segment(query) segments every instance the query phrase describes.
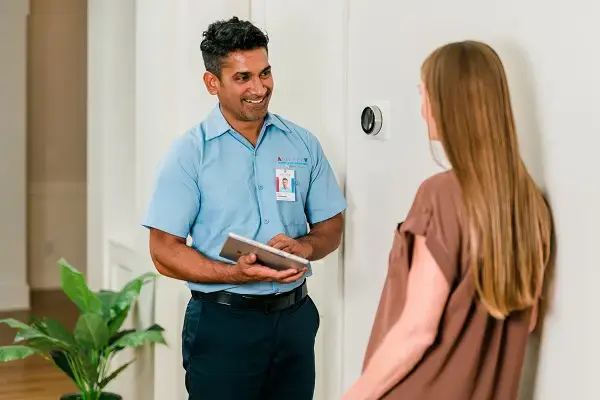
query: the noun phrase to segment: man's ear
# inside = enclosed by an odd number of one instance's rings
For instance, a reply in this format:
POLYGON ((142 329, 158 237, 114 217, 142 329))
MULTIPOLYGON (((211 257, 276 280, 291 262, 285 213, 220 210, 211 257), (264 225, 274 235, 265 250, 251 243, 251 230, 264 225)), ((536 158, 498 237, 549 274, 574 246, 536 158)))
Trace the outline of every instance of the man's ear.
POLYGON ((203 78, 206 87, 208 91, 211 95, 215 95, 218 93, 220 85, 219 79, 213 74, 208 71, 204 73, 203 78))

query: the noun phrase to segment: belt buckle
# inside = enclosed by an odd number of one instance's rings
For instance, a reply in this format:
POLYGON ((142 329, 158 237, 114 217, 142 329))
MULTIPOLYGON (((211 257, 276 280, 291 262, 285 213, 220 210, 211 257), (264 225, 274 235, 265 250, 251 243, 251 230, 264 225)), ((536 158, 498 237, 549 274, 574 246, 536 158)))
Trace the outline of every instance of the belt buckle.
POLYGON ((264 306, 264 310, 265 314, 269 314, 269 313, 274 311, 275 307, 280 300, 281 302, 281 299, 276 299, 269 301, 265 302, 264 306))
POLYGON ((268 301, 265 303, 265 307, 264 308, 265 314, 282 309, 280 308, 276 310, 275 307, 280 303, 286 302, 286 306, 282 308, 284 309, 291 305, 290 299, 295 296, 288 294, 284 297, 276 298, 274 300, 268 301))

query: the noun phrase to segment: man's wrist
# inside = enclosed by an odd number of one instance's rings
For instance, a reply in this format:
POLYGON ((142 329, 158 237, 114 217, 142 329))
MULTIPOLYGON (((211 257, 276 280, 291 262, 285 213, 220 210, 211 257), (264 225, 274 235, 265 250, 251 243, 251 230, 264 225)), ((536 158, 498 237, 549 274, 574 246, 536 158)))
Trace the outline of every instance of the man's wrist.
POLYGON ((245 283, 246 277, 238 264, 232 264, 215 260, 211 260, 210 267, 212 271, 210 275, 214 278, 208 280, 204 279, 197 283, 219 283, 236 284, 245 283))
POLYGON ((250 281, 247 275, 243 273, 242 267, 238 264, 222 263, 222 267, 225 272, 225 279, 227 283, 234 284, 242 284, 247 283, 250 281))
POLYGON ((300 256, 305 259, 310 260, 314 252, 314 248, 312 244, 308 238, 307 237, 305 238, 307 239, 303 238, 297 239, 300 244, 302 249, 301 252, 302 253, 300 256))

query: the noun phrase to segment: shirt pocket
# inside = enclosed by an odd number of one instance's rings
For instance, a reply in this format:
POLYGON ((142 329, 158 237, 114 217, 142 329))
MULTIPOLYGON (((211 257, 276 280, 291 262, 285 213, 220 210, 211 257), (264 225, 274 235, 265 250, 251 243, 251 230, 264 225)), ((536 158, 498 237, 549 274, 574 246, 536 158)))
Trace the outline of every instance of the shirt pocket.
POLYGON ((255 220, 257 215, 255 204, 252 194, 251 179, 244 174, 222 174, 215 174, 203 180, 201 190, 200 213, 203 222, 210 224, 215 224, 214 228, 225 229, 230 229, 232 225, 239 221, 249 222, 255 220))
POLYGON ((297 200, 293 202, 289 201, 278 201, 277 204, 281 222, 284 226, 305 225, 307 222, 303 204, 297 200))

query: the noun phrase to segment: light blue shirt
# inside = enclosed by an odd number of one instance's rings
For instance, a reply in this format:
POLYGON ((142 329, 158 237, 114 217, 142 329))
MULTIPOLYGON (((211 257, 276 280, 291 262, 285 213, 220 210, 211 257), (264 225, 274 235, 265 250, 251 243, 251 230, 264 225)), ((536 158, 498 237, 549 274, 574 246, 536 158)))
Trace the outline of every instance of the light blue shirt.
MULTIPOLYGON (((183 238, 192 237, 192 247, 210 259, 232 263, 218 256, 227 236, 231 232, 265 243, 281 232, 294 239, 308 234, 308 223, 314 224, 332 217, 346 209, 346 201, 318 140, 307 130, 272 113, 267 115, 255 147, 227 123, 218 104, 206 119, 175 140, 159 166, 154 189, 143 225, 155 228, 183 238), (276 197, 276 169, 294 170, 295 201, 278 201, 276 197)), ((268 294, 288 291, 302 284, 303 279, 292 283, 257 282, 240 285, 186 283, 191 290, 208 292, 222 290, 245 294, 268 294)), ((305 277, 313 275, 311 266, 305 277)))

